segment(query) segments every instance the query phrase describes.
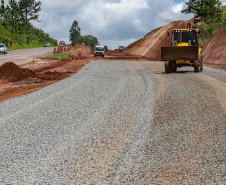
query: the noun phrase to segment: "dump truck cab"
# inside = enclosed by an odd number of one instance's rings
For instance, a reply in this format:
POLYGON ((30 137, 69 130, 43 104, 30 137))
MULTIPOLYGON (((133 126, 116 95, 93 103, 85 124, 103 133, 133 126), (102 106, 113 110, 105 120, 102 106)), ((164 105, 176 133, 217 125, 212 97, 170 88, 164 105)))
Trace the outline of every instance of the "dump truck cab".
MULTIPOLYGON (((172 34, 171 47, 161 47, 161 59, 166 62, 165 63, 165 72, 168 73, 172 72, 176 72, 178 67, 189 66, 195 67, 194 68, 194 72, 199 72, 203 70, 203 64, 202 59, 200 56, 202 50, 202 46, 199 46, 198 41, 198 33, 199 33, 198 29, 192 29, 192 25, 190 21, 187 24, 187 28, 185 29, 173 29, 172 34)), ((170 36, 170 34, 168 31, 167 35, 170 36)))
POLYGON ((100 56, 104 57, 104 53, 105 49, 104 46, 100 45, 96 45, 94 49, 94 56, 97 57, 95 56, 100 56))
POLYGON ((198 32, 197 30, 177 29, 172 31, 172 37, 171 46, 198 46, 199 44, 198 45, 198 40, 197 36, 198 32))

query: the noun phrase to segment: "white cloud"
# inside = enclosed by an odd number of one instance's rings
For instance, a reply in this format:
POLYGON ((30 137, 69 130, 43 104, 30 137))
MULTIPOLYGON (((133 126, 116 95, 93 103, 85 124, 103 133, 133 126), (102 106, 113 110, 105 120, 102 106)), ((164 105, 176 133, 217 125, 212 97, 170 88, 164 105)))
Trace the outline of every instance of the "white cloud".
POLYGON ((139 33, 140 31, 143 32, 148 32, 149 30, 148 31, 147 26, 145 26, 141 20, 137 18, 136 19, 132 21, 132 25, 134 25, 139 33))
POLYGON ((126 46, 132 42, 141 38, 153 29, 166 24, 172 21, 178 20, 182 15, 184 19, 190 19, 193 15, 185 15, 180 12, 181 6, 182 3, 174 3, 174 0, 121 0, 83 0, 69 1, 65 2, 65 0, 41 0, 42 4, 42 10, 40 13, 40 23, 34 22, 35 27, 41 28, 51 36, 59 41, 64 40, 69 44, 69 31, 74 20, 77 20, 81 29, 81 35, 92 35, 98 38, 101 44, 113 47, 111 49, 118 48, 118 45, 122 45, 126 46))
POLYGON ((182 11, 184 3, 182 2, 180 3, 178 3, 172 6, 172 11, 177 14, 178 14, 182 11))

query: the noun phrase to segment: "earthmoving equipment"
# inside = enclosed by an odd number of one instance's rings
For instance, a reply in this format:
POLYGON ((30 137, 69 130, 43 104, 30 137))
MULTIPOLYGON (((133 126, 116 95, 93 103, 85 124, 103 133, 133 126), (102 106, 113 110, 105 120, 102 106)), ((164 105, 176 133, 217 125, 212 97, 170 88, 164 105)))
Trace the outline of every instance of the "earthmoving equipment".
POLYGON ((108 46, 104 46, 106 52, 107 50, 108 52, 108 46))
POLYGON ((94 49, 94 56, 97 57, 95 56, 100 56, 104 57, 104 53, 105 49, 104 46, 100 45, 96 45, 94 49))
POLYGON ((124 46, 119 46, 119 51, 122 51, 126 48, 124 46))
MULTIPOLYGON (((161 60, 166 62, 165 63, 165 72, 168 73, 172 72, 176 72, 178 67, 179 68, 185 66, 189 66, 194 67, 194 72, 199 72, 203 70, 203 60, 201 56, 200 55, 203 48, 203 47, 198 45, 198 35, 200 32, 196 29, 192 29, 192 24, 191 22, 187 22, 187 28, 185 29, 174 29, 172 33, 171 47, 161 47, 161 60)), ((168 31, 167 35, 169 36, 170 34, 168 31)))

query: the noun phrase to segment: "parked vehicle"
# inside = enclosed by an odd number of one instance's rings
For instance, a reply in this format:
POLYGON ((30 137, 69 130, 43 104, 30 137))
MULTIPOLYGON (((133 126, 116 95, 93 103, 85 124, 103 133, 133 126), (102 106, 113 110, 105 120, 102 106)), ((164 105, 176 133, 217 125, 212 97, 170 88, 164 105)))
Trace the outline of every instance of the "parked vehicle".
POLYGON ((45 43, 44 46, 45 47, 50 47, 50 44, 49 43, 45 43))
POLYGON ((100 56, 104 57, 104 53, 105 49, 104 46, 100 45, 96 45, 98 46, 95 46, 94 53, 95 58, 96 56, 100 56))
POLYGON ((0 44, 0 53, 7 54, 7 48, 4 44, 0 44))

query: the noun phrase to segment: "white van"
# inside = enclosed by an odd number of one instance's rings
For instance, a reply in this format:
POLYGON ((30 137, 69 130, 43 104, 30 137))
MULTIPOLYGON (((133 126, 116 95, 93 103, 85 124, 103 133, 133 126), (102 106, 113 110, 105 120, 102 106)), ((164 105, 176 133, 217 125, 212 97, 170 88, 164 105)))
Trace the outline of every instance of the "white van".
POLYGON ((98 46, 95 46, 94 53, 95 58, 96 56, 100 56, 104 57, 104 53, 105 49, 104 46, 100 45, 96 45, 98 46))

